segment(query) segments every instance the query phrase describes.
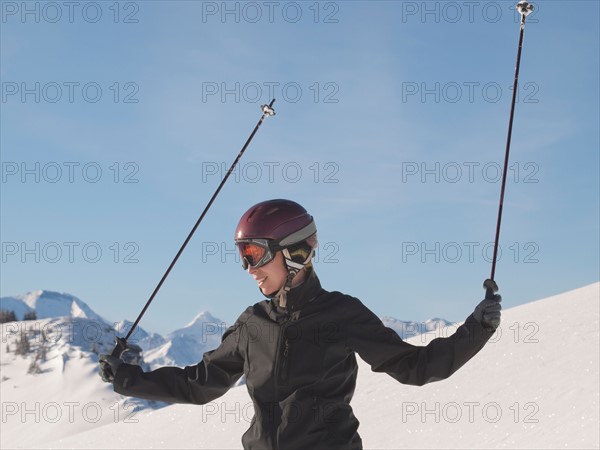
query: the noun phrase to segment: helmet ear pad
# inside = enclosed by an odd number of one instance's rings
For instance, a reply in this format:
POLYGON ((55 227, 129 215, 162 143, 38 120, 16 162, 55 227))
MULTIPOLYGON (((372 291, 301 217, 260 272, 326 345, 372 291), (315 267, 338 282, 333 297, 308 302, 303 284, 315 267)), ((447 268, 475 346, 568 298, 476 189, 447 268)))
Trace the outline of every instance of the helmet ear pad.
POLYGON ((307 265, 313 257, 315 248, 317 243, 315 234, 307 239, 303 241, 293 244, 286 246, 287 252, 284 252, 285 259, 288 259, 294 263, 302 265, 307 265))

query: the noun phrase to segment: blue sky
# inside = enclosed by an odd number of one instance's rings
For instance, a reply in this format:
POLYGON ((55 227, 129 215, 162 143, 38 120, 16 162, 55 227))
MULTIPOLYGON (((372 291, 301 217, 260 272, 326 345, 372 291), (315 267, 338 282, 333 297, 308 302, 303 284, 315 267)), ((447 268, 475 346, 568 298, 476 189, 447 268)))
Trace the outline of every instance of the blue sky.
MULTIPOLYGON (((259 106, 274 97, 277 114, 263 125, 141 323, 145 329, 164 333, 183 325, 204 309, 230 323, 249 305, 262 298, 252 279, 242 271, 231 240, 238 219, 250 205, 269 198, 292 198, 307 207, 318 223, 320 246, 316 267, 324 288, 354 294, 378 314, 423 321, 434 316, 463 321, 482 297, 481 283, 489 274, 498 202, 519 29, 513 2, 204 2, 194 1, 2 2, 1 39, 2 296, 41 289, 72 293, 109 320, 134 320, 260 116, 259 106)), ((506 308, 576 288, 599 280, 599 2, 583 0, 575 13, 567 13, 563 2, 539 1, 526 26, 519 87, 496 277, 506 308)))

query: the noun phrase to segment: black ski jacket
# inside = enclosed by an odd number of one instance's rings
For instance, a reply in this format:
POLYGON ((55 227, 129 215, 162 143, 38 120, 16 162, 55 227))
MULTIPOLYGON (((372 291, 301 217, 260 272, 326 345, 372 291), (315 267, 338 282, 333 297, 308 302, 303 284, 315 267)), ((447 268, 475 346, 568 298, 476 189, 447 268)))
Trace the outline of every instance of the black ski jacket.
POLYGON ((175 403, 206 404, 223 395, 244 375, 255 413, 249 429, 241 438, 244 449, 362 449, 362 443, 357 431, 359 423, 352 411, 350 404, 355 388, 358 368, 355 353, 368 363, 374 372, 384 372, 404 384, 421 385, 449 377, 481 349, 494 332, 483 328, 472 316, 450 337, 435 339, 426 346, 414 346, 405 342, 392 330, 384 326, 377 316, 354 297, 322 289, 315 273, 311 271, 306 281, 288 294, 288 309, 279 308, 277 300, 265 300, 248 308, 224 334, 220 347, 203 355, 203 360, 196 365, 183 368, 165 367, 146 373, 136 365, 122 364, 117 371, 113 390, 124 395, 175 403))

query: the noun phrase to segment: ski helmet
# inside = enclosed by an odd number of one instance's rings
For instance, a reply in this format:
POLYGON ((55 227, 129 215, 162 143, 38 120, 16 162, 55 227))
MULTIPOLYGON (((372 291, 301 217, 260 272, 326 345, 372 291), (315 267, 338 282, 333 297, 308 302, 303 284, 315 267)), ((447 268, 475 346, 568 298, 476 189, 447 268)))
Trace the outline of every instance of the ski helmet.
POLYGON ((249 265, 256 268, 269 263, 274 257, 277 251, 282 251, 289 272, 293 275, 310 263, 316 244, 316 226, 313 218, 302 206, 295 202, 283 199, 276 199, 262 202, 251 207, 241 218, 235 232, 235 242, 241 254, 243 268, 247 269, 249 265))

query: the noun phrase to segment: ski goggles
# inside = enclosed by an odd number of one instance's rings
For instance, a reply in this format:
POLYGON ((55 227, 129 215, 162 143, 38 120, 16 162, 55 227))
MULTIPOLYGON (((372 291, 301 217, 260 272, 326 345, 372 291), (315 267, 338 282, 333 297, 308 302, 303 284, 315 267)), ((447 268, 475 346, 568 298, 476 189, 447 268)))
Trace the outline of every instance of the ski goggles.
POLYGON ((240 240, 236 242, 242 261, 242 266, 245 271, 249 267, 254 268, 258 268, 270 262, 274 258, 276 251, 269 243, 268 239, 249 239, 245 240, 240 240))

